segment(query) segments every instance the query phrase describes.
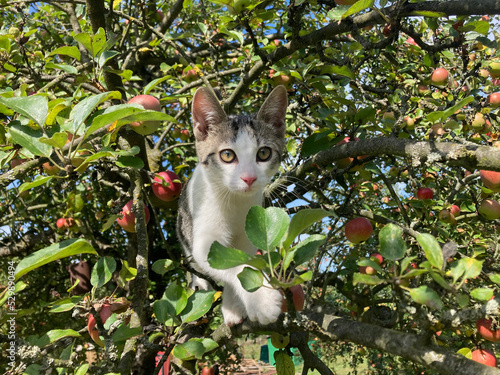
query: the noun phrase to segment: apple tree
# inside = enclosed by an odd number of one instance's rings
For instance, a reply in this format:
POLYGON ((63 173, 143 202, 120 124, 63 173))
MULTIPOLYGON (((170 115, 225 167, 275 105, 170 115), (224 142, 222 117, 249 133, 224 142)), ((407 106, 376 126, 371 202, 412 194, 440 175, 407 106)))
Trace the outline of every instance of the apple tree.
POLYGON ((242 358, 241 339, 269 335, 279 349, 275 355, 279 374, 295 374, 291 353, 301 353, 304 374, 311 370, 330 375, 340 368, 371 374, 498 374, 495 342, 500 341, 499 295, 500 275, 500 91, 499 2, 494 0, 420 1, 327 0, 301 1, 218 0, 214 1, 142 1, 69 0, 65 1, 5 1, 0 4, 0 286, 1 364, 8 374, 72 373, 77 374, 157 374, 167 363, 172 373, 196 373, 217 363, 221 373, 235 370, 242 358), (176 238, 177 197, 196 165, 189 103, 197 87, 212 87, 228 113, 253 113, 274 86, 285 85, 289 98, 286 144, 281 171, 267 188, 264 207, 252 207, 246 219, 247 236, 263 252, 255 257, 214 243, 208 261, 217 268, 247 265, 239 278, 246 289, 255 291, 266 279, 285 296, 282 316, 268 327, 246 321, 232 328, 224 325, 220 314, 221 286, 208 291, 189 289, 192 273, 176 238))

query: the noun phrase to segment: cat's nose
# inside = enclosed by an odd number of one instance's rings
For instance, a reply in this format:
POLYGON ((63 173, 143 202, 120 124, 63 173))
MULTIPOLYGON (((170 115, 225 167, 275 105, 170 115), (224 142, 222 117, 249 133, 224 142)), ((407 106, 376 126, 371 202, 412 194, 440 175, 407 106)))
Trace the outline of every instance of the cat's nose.
POLYGON ((251 187, 254 182, 256 181, 257 177, 253 176, 245 176, 240 178, 249 186, 247 187, 251 187))

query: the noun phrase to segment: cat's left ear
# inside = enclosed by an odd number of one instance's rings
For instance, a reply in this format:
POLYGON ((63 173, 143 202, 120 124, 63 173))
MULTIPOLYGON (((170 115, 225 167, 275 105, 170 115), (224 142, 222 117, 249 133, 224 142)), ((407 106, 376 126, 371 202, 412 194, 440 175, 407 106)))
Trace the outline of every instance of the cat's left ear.
POLYGON ((258 113, 257 118, 258 120, 272 125, 280 136, 284 136, 286 129, 286 123, 285 118, 288 105, 287 92, 285 86, 280 85, 274 88, 265 101, 258 113))

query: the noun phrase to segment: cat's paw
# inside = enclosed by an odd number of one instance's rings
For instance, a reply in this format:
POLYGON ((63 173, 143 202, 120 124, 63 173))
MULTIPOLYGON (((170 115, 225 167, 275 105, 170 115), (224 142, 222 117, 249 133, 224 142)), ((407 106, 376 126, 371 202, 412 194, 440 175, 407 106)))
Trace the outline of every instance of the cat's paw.
POLYGON ((248 295, 248 299, 245 304, 246 306, 248 318, 252 321, 256 321, 263 325, 266 325, 275 322, 278 318, 282 311, 281 307, 283 298, 281 294, 278 290, 266 287, 261 287, 260 289, 248 295))
POLYGON ((223 306, 222 309, 223 316, 224 318, 224 322, 227 326, 232 327, 234 326, 242 323, 244 319, 244 316, 240 313, 223 306))

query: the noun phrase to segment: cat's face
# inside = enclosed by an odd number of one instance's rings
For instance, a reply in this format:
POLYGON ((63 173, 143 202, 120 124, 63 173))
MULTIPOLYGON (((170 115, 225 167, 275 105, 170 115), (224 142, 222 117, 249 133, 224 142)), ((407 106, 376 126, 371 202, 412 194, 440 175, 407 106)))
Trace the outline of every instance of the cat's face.
POLYGON ((199 162, 205 169, 205 175, 221 194, 228 192, 240 195, 246 195, 261 192, 272 177, 278 170, 284 145, 285 117, 287 103, 286 90, 279 88, 272 92, 256 116, 226 116, 215 97, 208 89, 200 89, 196 92, 193 102, 193 125, 199 162))

